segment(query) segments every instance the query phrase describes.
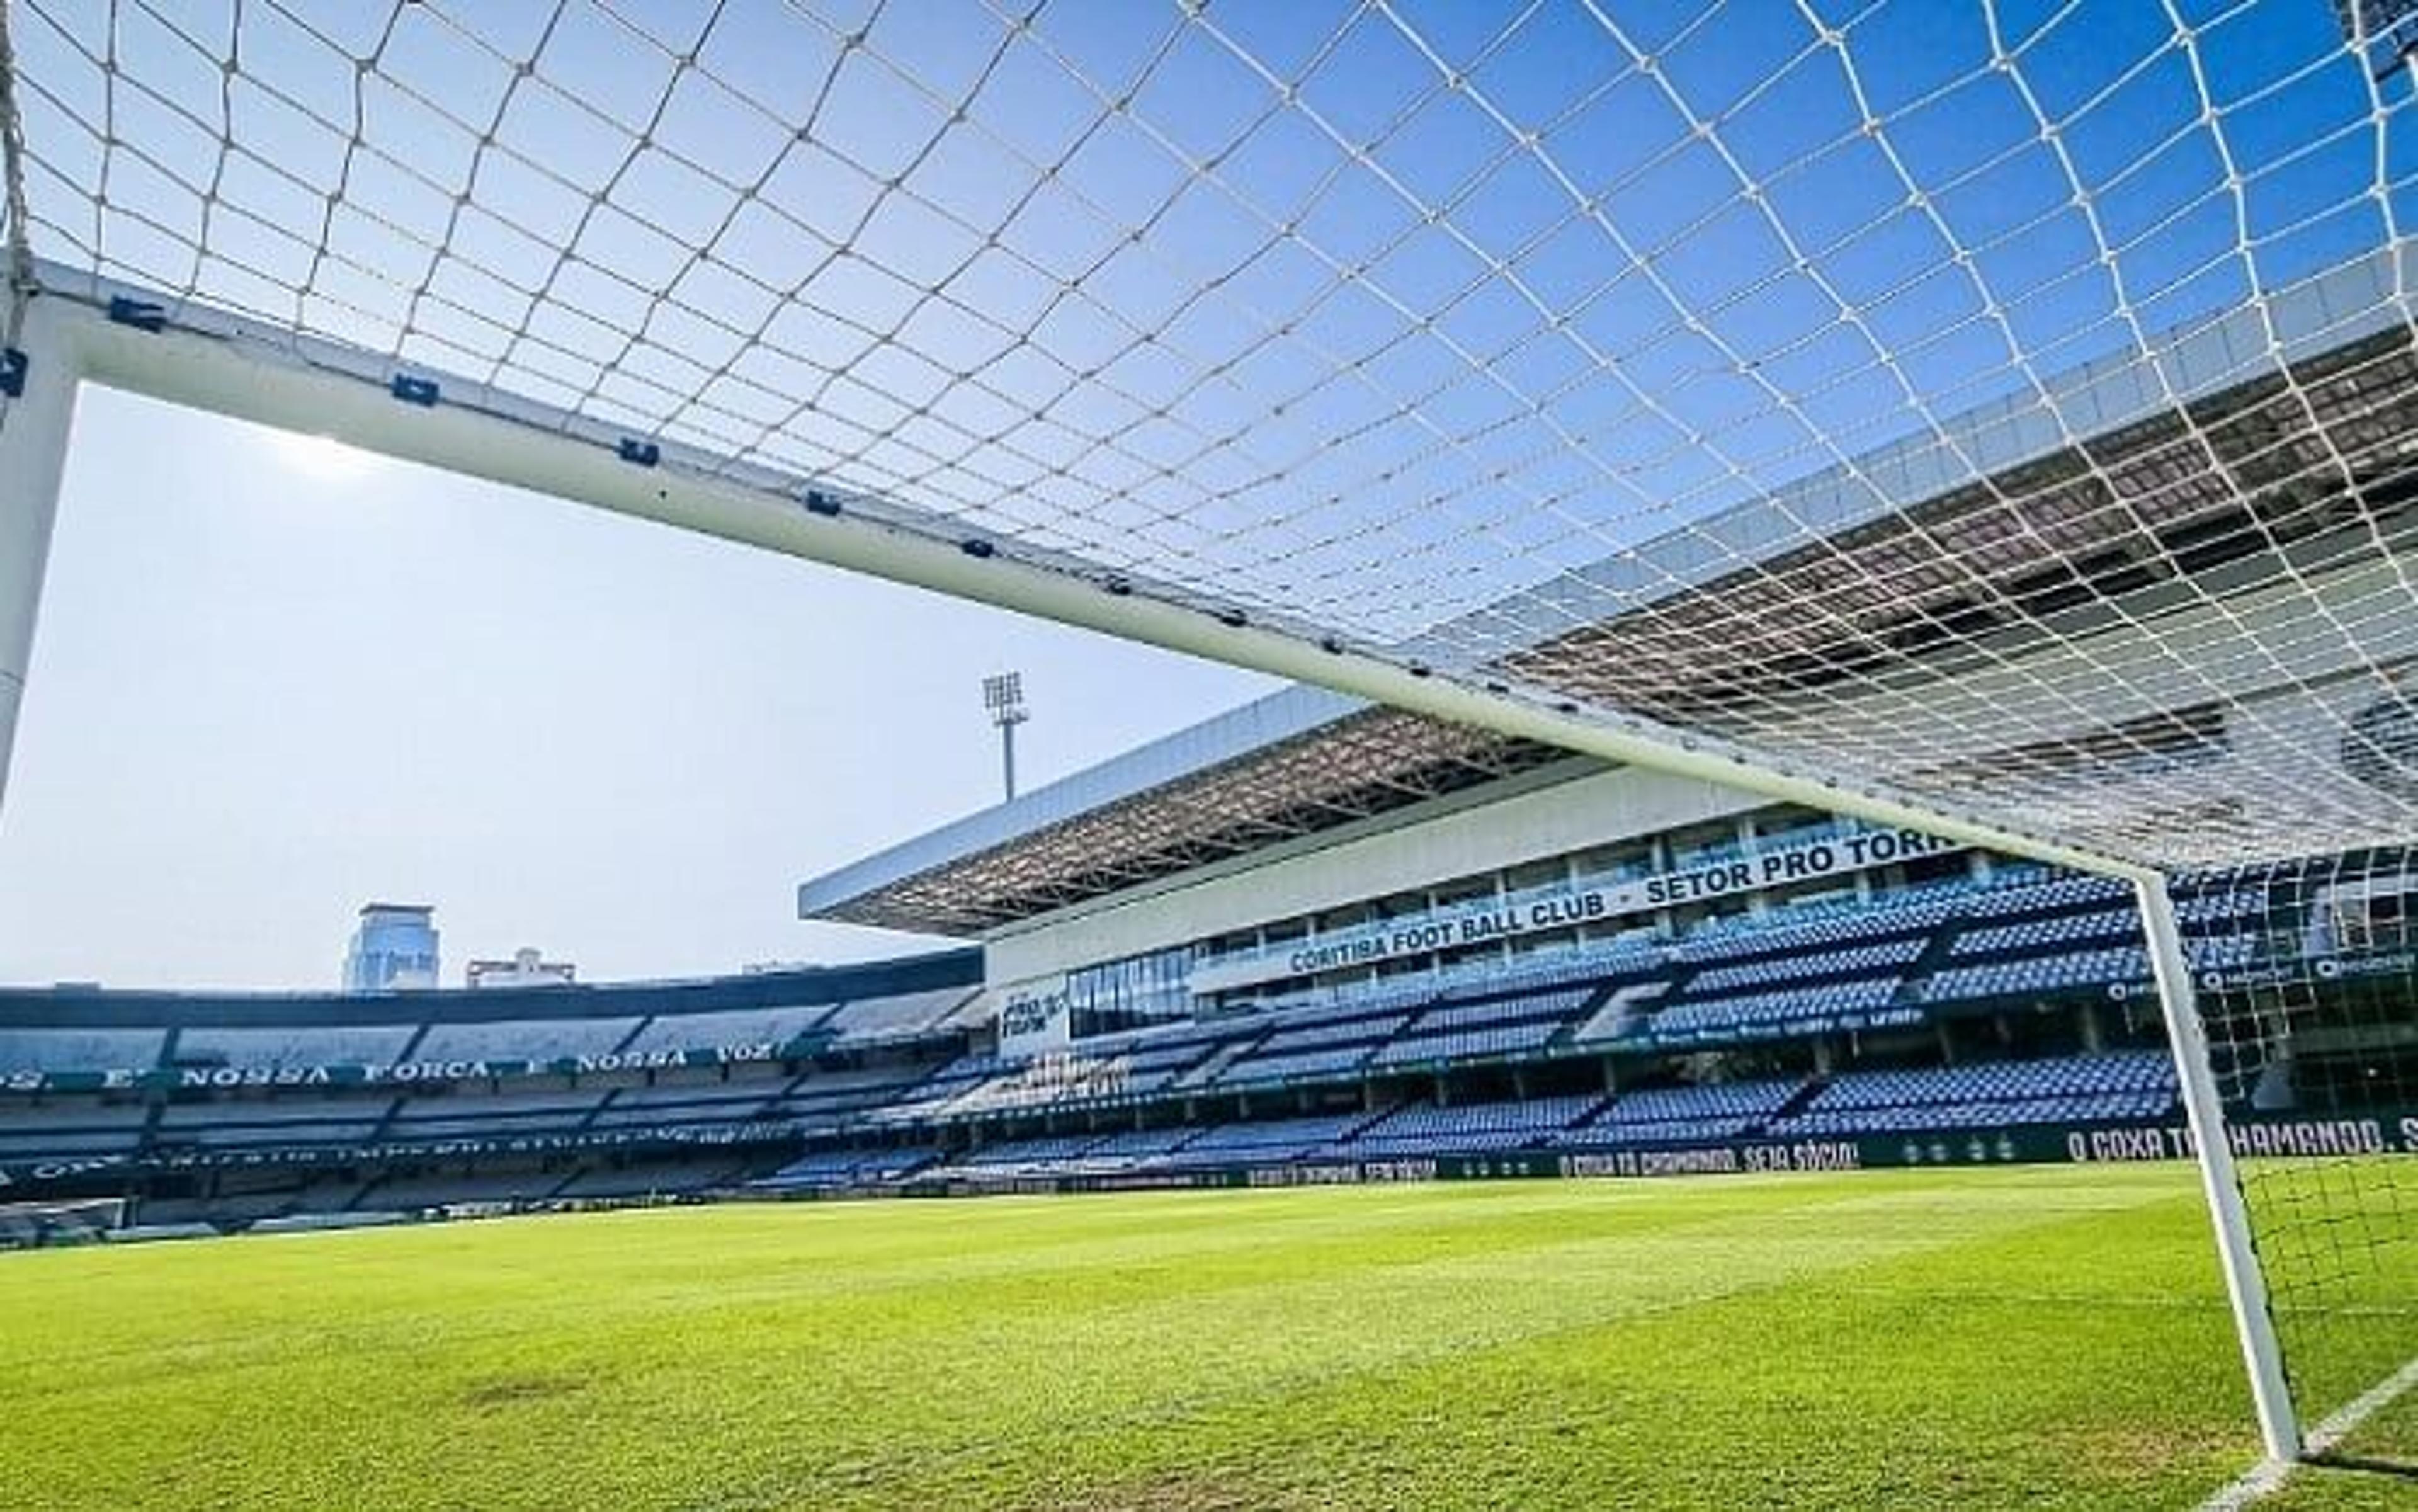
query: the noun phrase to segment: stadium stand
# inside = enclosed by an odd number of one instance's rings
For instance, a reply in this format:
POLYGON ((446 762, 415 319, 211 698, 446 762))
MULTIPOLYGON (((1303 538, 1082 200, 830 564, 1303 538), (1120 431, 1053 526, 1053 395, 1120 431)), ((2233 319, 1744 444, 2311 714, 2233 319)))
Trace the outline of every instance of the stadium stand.
POLYGON ((1967 930, 1956 938, 1952 952, 1958 956, 2007 956, 2127 939, 2138 933, 2138 918, 2129 909, 2113 909, 2079 914, 2066 914, 2011 924, 1967 930))
POLYGON ((158 1064, 166 1035, 161 1029, 0 1029, 0 1074, 21 1071, 58 1074, 97 1073, 146 1069, 158 1064))
POLYGON ((975 996, 980 955, 957 951, 869 967, 758 974, 700 982, 528 989, 508 994, 417 992, 360 996, 111 993, 82 987, 0 993, 0 1184, 121 1196, 130 1226, 284 1224, 313 1215, 632 1197, 734 1185, 775 1168, 816 1131, 840 1129, 930 1074, 935 1057, 968 1047, 970 1035, 953 1020, 975 996), (844 1049, 813 1031, 844 1011, 861 1031, 844 1049))
POLYGON ((1315 1047, 1344 1044, 1373 1044, 1389 1038, 1409 1024, 1409 1015, 1383 1013, 1373 1016, 1357 1014, 1280 1029, 1258 1046, 1260 1053, 1270 1056, 1296 1053, 1315 1047))
POLYGON ((1924 1000, 1938 1004, 1967 1000, 2032 998, 2067 992, 2076 988, 2101 989, 2114 985, 2149 982, 2150 972, 2147 953, 2135 944, 2086 951, 2074 954, 2000 961, 1940 972, 1923 985, 1924 1000))
POLYGON ((2147 1051, 1972 1066, 1849 1073, 1818 1091, 1802 1112, 1776 1122, 1773 1132, 1785 1136, 1907 1132, 1993 1127, 2031 1123, 2085 1123, 2166 1115, 2173 1110, 2178 1095, 2173 1062, 2160 1051, 2147 1051))
POLYGON ((608 1092, 593 1117, 595 1123, 646 1121, 677 1116, 760 1111, 782 1097, 783 1090, 773 1082, 751 1079, 736 1085, 713 1081, 665 1080, 654 1084, 620 1087, 608 1092))
POLYGON ((181 1028, 168 1062, 179 1067, 299 1067, 391 1063, 406 1057, 421 1031, 416 1023, 337 1027, 307 1026, 259 1028, 199 1025, 181 1028))
POLYGON ((1963 908, 1980 891, 1967 882, 1925 890, 1925 895, 1890 901, 1884 908, 1844 909, 1829 917, 1804 922, 1794 913, 1770 924, 1752 920, 1702 932, 1676 945, 1668 954, 1672 960, 1699 964, 1798 953, 1813 948, 1844 945, 1931 930, 1963 908))
POLYGON ((758 1045, 790 1046, 822 1026, 834 1011, 828 1004, 700 1013, 650 1017, 623 1048, 631 1053, 758 1045))
POLYGON ((1354 1113, 1231 1123, 1208 1128, 1182 1147, 1157 1158, 1156 1164, 1166 1168, 1282 1163, 1337 1157, 1343 1141, 1373 1120, 1370 1113, 1354 1113))
POLYGON ((929 992, 854 1000, 843 1004, 819 1027, 831 1030, 834 1047, 911 1041, 944 1031, 977 1003, 979 995, 968 989, 942 989, 929 992))
MULTIPOLYGON (((125 1199, 129 1224, 238 1226, 342 1214, 692 1197, 712 1190, 788 1195, 1066 1181, 1187 1181, 1301 1165, 1569 1154, 2174 1119, 2175 1081, 2137 988, 2148 970, 2123 894, 2103 883, 2008 867, 1991 876, 1916 881, 1895 893, 1703 919, 1688 929, 1360 984, 1330 984, 1278 1009, 1246 994, 1222 1013, 1078 1038, 1036 1056, 1002 1044, 972 951, 870 968, 678 984, 537 988, 497 1002, 455 993, 357 998, 100 993, 84 988, 0 994, 0 1172, 46 1191, 125 1199)), ((2202 970, 2252 969, 2290 932, 2238 928, 2266 899, 2215 892, 2182 900, 2189 948, 2202 970)))
MULTIPOLYGON (((1237 1087, 1270 1082, 1328 1080, 1351 1073, 1370 1061, 1380 1051, 1372 1045, 1355 1045, 1288 1055, 1256 1055, 1228 1063, 1214 1078, 1217 1085, 1237 1087)), ((1431 1043, 1425 1041, 1409 1041, 1386 1046, 1386 1054, 1407 1046, 1417 1049, 1431 1043)))
POLYGON ((355 1146, 375 1138, 387 1109, 358 1099, 347 1105, 331 1103, 228 1102, 172 1104, 162 1107, 151 1130, 151 1142, 156 1148, 234 1146, 304 1148, 355 1146))
POLYGON ((1859 981, 1832 983, 1702 1000, 1686 1000, 1662 1010, 1649 1021, 1649 1036, 1660 1045, 1788 1034, 1802 1035, 1836 1029, 1920 1021, 1921 1014, 1914 1010, 1891 1011, 1904 979, 1892 975, 1859 981))
POLYGON ((755 1184, 761 1190, 776 1192, 834 1190, 894 1183, 928 1167, 935 1157, 930 1152, 892 1147, 868 1150, 850 1149, 816 1152, 792 1161, 755 1184))
POLYGON ((642 1021, 635 1018, 538 1019, 480 1023, 440 1023, 431 1025, 411 1049, 412 1057, 428 1061, 525 1061, 543 1063, 557 1058, 608 1055, 622 1049, 636 1033, 642 1021))
POLYGON ((1515 1101, 1447 1106, 1418 1104, 1400 1108, 1358 1132, 1351 1141, 1352 1152, 1364 1159, 1447 1153, 1471 1153, 1543 1146, 1589 1116, 1604 1102, 1598 1096, 1571 1095, 1515 1101))
POLYGON ((1177 1153, 1204 1131, 1198 1128, 1181 1125, 1168 1128, 1131 1131, 1109 1136, 1090 1147, 1076 1165, 1079 1169, 1108 1172, 1125 1171, 1147 1167, 1177 1153))
POLYGON ((69 1097, 62 1099, 36 1099, 15 1102, 0 1113, 0 1162, 56 1161, 131 1153, 142 1143, 149 1110, 138 1104, 110 1104, 88 1098, 69 1097))
POLYGON ((1561 1031, 1559 1023, 1545 1021, 1457 1030, 1437 1033, 1416 1033, 1389 1042, 1378 1050, 1370 1064, 1380 1066, 1428 1065, 1465 1061, 1509 1058, 1539 1050, 1561 1031))

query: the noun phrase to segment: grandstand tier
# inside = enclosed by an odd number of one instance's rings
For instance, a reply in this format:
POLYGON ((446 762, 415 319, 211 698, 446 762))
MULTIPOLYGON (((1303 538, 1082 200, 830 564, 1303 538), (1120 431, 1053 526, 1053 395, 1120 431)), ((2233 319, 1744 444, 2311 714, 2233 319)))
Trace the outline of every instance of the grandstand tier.
MULTIPOLYGON (((981 953, 964 952, 842 970, 480 995, 413 993, 357 997, 108 993, 79 987, 0 993, 0 1179, 42 1197, 107 1197, 129 1224, 168 1229, 627 1199, 1450 1176, 1798 1168, 1942 1161, 2180 1158, 2187 1152, 2175 1079, 2136 945, 2110 943, 2136 924, 2101 884, 1954 852, 1954 872, 1868 878, 1853 905, 1754 896, 1742 910, 1575 939, 1545 956, 1497 955, 1492 972, 1436 958, 1420 973, 1347 968, 1287 990, 1211 991, 1163 1016, 1094 1014, 1112 1027, 1032 1045, 1002 1032, 981 953)), ((2282 924, 2254 890, 2187 894, 2189 950, 2211 984, 2321 959, 2348 983, 2388 944, 2315 909, 2282 924)), ((2417 1126, 2296 1087, 2272 1069, 2242 1087, 2242 1136, 2261 1152, 2398 1150, 2417 1126)))

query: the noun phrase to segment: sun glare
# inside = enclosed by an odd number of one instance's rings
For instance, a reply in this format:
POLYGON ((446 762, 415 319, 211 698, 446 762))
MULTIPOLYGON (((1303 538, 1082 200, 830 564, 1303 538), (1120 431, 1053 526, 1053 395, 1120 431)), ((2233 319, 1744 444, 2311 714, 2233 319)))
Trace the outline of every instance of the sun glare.
POLYGON ((293 432, 278 432, 272 441, 276 456, 283 466, 303 476, 319 481, 341 481, 358 478, 375 465, 375 456, 328 436, 293 432))

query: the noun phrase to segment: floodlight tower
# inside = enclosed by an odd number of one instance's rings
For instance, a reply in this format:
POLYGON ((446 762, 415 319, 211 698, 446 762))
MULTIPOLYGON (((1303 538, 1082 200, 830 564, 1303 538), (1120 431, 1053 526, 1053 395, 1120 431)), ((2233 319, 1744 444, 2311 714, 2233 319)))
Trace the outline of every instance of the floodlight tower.
POLYGON ((983 679, 984 705, 1001 736, 1004 797, 1008 802, 1016 798, 1015 729, 1031 716, 1022 693, 1020 672, 1010 671, 983 679))

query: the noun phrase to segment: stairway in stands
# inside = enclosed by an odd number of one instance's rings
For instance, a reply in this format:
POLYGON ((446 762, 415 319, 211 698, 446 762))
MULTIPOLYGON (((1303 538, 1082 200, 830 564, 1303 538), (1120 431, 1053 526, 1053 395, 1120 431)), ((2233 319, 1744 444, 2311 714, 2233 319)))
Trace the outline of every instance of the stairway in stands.
POLYGON ((1927 940, 1923 953, 1905 968, 1903 982, 1890 1000, 1891 1006, 1921 1006, 1930 979, 1935 973, 1947 968, 1951 962, 1956 941, 1962 932, 1962 917, 1951 913, 1934 928, 1927 940))
MULTIPOLYGON (((1628 1036, 1670 996, 1676 977, 1667 976, 1642 982, 1632 982, 1615 987, 1592 1013, 1567 1033, 1567 1043, 1613 1041, 1628 1036)), ((1680 968, 1680 975, 1692 974, 1692 968, 1680 968)))

